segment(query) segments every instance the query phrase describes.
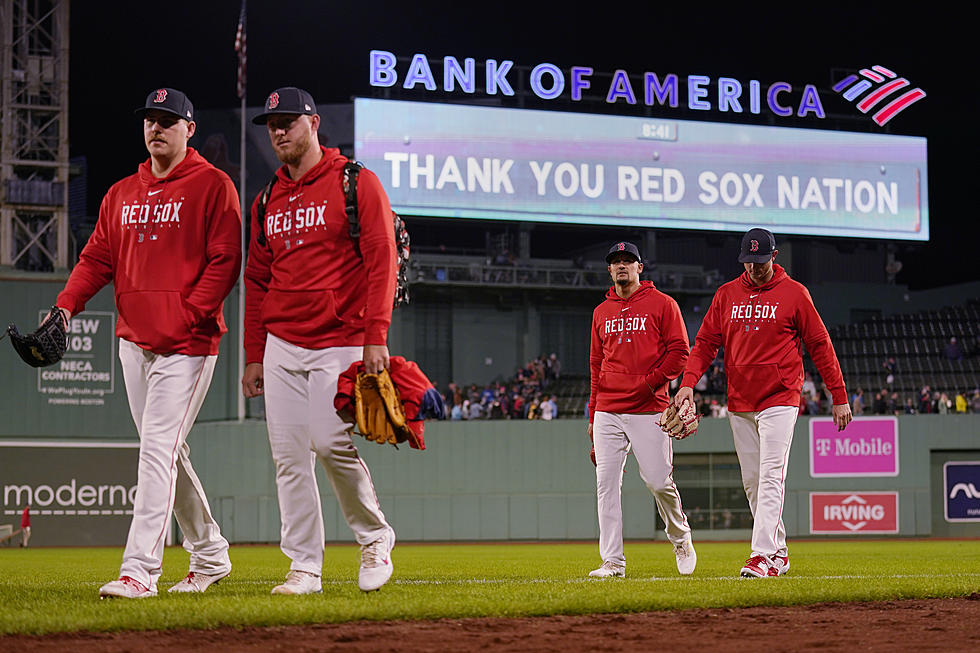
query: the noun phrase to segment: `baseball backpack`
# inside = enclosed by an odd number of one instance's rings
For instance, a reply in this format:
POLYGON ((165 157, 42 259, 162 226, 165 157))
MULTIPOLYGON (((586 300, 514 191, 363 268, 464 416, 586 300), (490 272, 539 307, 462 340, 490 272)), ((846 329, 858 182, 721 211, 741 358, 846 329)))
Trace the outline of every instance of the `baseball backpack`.
MULTIPOLYGON (((408 271, 410 256, 410 237, 403 220, 396 212, 392 211, 392 216, 397 259, 396 287, 393 299, 393 308, 410 302, 408 271)), ((350 160, 344 165, 343 180, 343 189, 345 197, 345 210, 349 225, 349 234, 354 249, 359 258, 363 258, 359 247, 360 229, 356 189, 359 172, 363 169, 363 165, 356 161, 350 160)), ((257 209, 257 225, 260 227, 255 238, 261 246, 266 246, 265 231, 262 227, 268 200, 277 179, 274 175, 260 194, 257 209)))

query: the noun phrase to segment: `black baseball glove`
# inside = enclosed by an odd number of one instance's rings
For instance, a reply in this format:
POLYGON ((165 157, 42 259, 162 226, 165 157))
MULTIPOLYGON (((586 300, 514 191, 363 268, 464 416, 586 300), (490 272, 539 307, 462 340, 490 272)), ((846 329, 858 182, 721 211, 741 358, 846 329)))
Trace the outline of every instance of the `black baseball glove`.
POLYGON ((48 315, 40 326, 32 333, 22 336, 14 324, 9 325, 6 332, 10 337, 14 349, 21 358, 29 365, 33 367, 43 367, 52 365, 60 361, 67 349, 67 336, 64 319, 61 310, 53 306, 48 315))

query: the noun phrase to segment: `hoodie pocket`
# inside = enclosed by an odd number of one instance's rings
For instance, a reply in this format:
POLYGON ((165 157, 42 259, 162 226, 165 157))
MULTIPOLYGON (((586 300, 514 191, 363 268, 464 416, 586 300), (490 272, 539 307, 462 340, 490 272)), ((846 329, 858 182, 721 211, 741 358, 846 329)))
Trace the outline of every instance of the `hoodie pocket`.
POLYGON ((750 403, 786 392, 792 387, 787 384, 779 365, 775 363, 767 364, 745 365, 729 365, 726 372, 729 376, 729 392, 731 397, 750 403))
POLYGON ((334 292, 329 290, 301 291, 292 291, 270 290, 264 299, 261 310, 263 321, 266 327, 278 334, 303 334, 315 337, 321 337, 328 334, 340 325, 334 292))
POLYGON ((188 340, 191 328, 192 318, 189 310, 185 306, 179 291, 137 291, 122 294, 116 299, 121 323, 120 335, 126 339, 159 353, 167 353, 175 350, 179 344, 188 340))
POLYGON ((607 371, 600 376, 600 387, 599 391, 609 399, 615 398, 617 402, 622 401, 630 404, 646 400, 652 397, 651 391, 645 380, 645 375, 641 375, 607 371))

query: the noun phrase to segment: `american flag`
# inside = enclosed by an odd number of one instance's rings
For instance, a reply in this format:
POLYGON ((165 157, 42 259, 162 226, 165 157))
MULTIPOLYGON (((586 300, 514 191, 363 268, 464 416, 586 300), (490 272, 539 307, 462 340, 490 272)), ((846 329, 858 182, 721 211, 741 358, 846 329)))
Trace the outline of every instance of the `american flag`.
POLYGON ((241 10, 235 40, 235 50, 238 55, 237 88, 237 94, 240 99, 244 97, 246 84, 246 63, 247 59, 246 50, 246 0, 242 0, 241 10))

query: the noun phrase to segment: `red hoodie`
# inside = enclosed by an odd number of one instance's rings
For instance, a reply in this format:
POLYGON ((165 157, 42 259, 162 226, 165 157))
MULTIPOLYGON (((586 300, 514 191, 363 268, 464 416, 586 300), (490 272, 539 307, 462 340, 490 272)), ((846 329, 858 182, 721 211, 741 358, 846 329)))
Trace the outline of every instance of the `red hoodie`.
POLYGON ((103 199, 96 227, 56 304, 76 314, 84 310, 86 302, 108 283, 113 282, 119 318, 115 335, 159 354, 217 355, 220 336, 227 332, 222 312, 223 302, 238 277, 241 264, 241 226, 238 194, 229 177, 208 162, 192 148, 188 148, 184 159, 163 179, 152 174, 150 158, 139 166, 138 172, 114 184, 103 199))
POLYGON ((606 300, 594 310, 591 340, 591 393, 589 407, 589 421, 593 422, 595 411, 632 414, 661 412, 668 404, 667 382, 681 373, 689 355, 689 343, 686 328, 677 303, 670 297, 656 289, 651 281, 642 281, 640 288, 626 299, 620 298, 613 287, 606 292, 606 300))
POLYGON ((802 348, 804 344, 832 395, 834 404, 848 404, 842 373, 831 340, 806 288, 791 278, 780 265, 773 264, 773 278, 763 286, 755 286, 746 272, 717 290, 699 331, 683 376, 682 387, 693 387, 713 360, 720 346, 724 346, 724 361, 728 384, 728 407, 731 412, 754 412, 775 406, 799 406, 803 379, 802 348))
POLYGON ((251 209, 252 237, 246 271, 245 351, 247 363, 262 363, 267 332, 295 345, 312 350, 336 346, 386 345, 397 271, 394 232, 389 201, 377 176, 366 168, 359 173, 357 185, 361 259, 354 250, 350 237, 342 181, 343 168, 347 160, 337 148, 322 148, 323 158, 299 180, 291 180, 285 165, 279 169, 267 204, 264 225, 256 226, 257 197, 251 209), (260 228, 265 230, 267 243, 264 247, 254 238, 260 228))

